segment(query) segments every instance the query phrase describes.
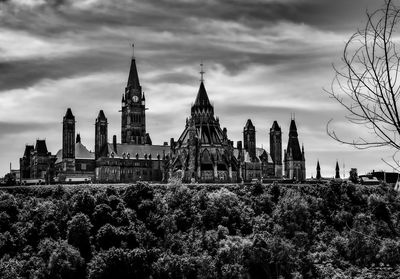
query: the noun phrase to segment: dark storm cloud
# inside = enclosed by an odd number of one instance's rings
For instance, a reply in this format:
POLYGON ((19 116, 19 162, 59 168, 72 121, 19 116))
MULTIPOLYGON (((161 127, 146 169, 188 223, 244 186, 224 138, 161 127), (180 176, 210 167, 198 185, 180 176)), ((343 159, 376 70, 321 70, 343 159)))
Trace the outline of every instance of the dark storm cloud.
POLYGON ((167 73, 163 74, 157 75, 151 79, 155 81, 153 82, 164 83, 175 83, 185 85, 183 84, 191 85, 196 83, 198 79, 198 78, 197 74, 196 76, 191 74, 183 73, 167 73))
POLYGON ((89 52, 69 57, 48 58, 37 58, 0 62, 0 71, 1 75, 0 82, 0 92, 12 89, 23 88, 31 86, 44 79, 54 79, 67 78, 73 76, 80 76, 88 73, 115 70, 119 70, 121 65, 115 55, 103 54, 96 52, 89 52))
POLYGON ((58 122, 54 121, 55 122, 45 122, 47 123, 39 122, 33 122, 29 121, 21 122, 6 122, 0 121, 0 140, 5 137, 12 135, 13 136, 21 136, 21 134, 38 131, 48 130, 53 128, 54 126, 58 125, 58 122))
MULTIPOLYGON (((342 10, 336 1, 209 1, 175 1, 159 0, 149 2, 145 1, 119 1, 115 3, 107 1, 97 1, 88 8, 82 9, 74 6, 73 1, 46 1, 46 4, 27 8, 12 4, 0 20, 3 26, 19 31, 24 30, 44 40, 77 40, 83 43, 101 45, 103 41, 119 41, 123 39, 132 41, 140 36, 142 48, 152 53, 146 58, 152 66, 169 62, 175 65, 184 65, 188 62, 193 63, 205 58, 215 63, 223 65, 232 74, 236 74, 253 63, 268 65, 276 65, 297 59, 304 60, 308 59, 310 55, 323 57, 325 50, 320 50, 309 53, 288 53, 263 51, 259 49, 257 53, 248 49, 252 42, 247 42, 241 48, 241 42, 226 41, 216 33, 216 37, 206 38, 216 30, 205 30, 198 27, 195 23, 203 24, 213 20, 231 23, 239 23, 250 29, 231 32, 251 32, 253 36, 257 36, 258 30, 269 26, 271 22, 284 20, 297 23, 307 23, 319 26, 326 24, 330 20, 336 22, 339 15, 343 17, 342 10), (141 35, 134 31, 129 34, 106 32, 103 28, 112 28, 116 30, 130 27, 137 29, 143 28, 141 35), (146 32, 153 32, 154 36, 160 35, 159 39, 150 40, 145 36, 146 32), (176 40, 163 40, 162 35, 166 32, 176 40), (191 41, 193 36, 198 36, 196 41, 191 41), (221 41, 216 43, 216 38, 221 41), (233 48, 236 43, 237 47, 233 48)), ((295 44, 299 42, 281 41, 282 44, 295 44)), ((93 58, 93 52, 89 51, 86 56, 93 58)), ((352 11, 356 6, 350 3, 351 8, 346 10, 352 11)), ((235 34, 224 34, 229 37, 235 34)), ((273 32, 279 33, 279 29, 273 32)))
MULTIPOLYGON (((259 142, 267 144, 267 131, 275 118, 282 126, 286 138, 291 111, 298 115, 301 138, 305 143, 307 152, 312 147, 326 149, 328 140, 324 136, 326 123, 336 111, 328 109, 320 93, 324 79, 329 79, 330 62, 337 56, 344 41, 365 19, 365 10, 381 3, 375 0, 275 0, 208 0, 204 1, 178 0, 131 1, 125 0, 88 0, 74 1, 0 0, 0 94, 3 113, 2 119, 12 120, 14 124, 0 123, 3 138, 18 133, 18 145, 12 155, 6 144, 0 148, 10 153, 5 160, 12 160, 21 152, 25 141, 32 141, 37 137, 48 137, 48 150, 57 151, 60 145, 60 122, 67 106, 72 107, 89 147, 93 146, 93 121, 99 109, 105 109, 110 122, 109 134, 120 134, 120 97, 126 82, 130 53, 130 43, 135 41, 139 74, 150 108, 147 115, 147 125, 154 143, 161 143, 171 137, 178 137, 190 112, 190 104, 195 98, 198 89, 199 69, 198 64, 204 60, 207 86, 211 100, 215 102, 216 115, 220 116, 222 125, 227 127, 232 140, 240 140, 244 122, 251 117, 263 138, 259 142), (36 115, 38 121, 50 118, 57 119, 57 124, 24 123, 27 115, 36 115), (22 137, 21 131, 28 131, 22 137), (19 94, 25 97, 22 101, 19 94)), ((307 158, 311 162, 317 155, 310 152, 307 158)))
MULTIPOLYGON (((196 17, 204 20, 217 19, 239 22, 255 27, 263 26, 267 22, 273 22, 283 20, 314 25, 333 29, 352 26, 359 16, 364 14, 367 8, 374 9, 382 3, 380 1, 370 0, 361 0, 357 1, 339 0, 334 1, 326 0, 292 1, 236 1, 226 0, 204 1, 170 1, 166 0, 144 1, 119 1, 115 3, 104 1, 99 1, 88 9, 80 10, 73 5, 74 1, 52 0, 43 5, 39 5, 34 9, 24 10, 25 15, 30 13, 27 11, 47 13, 52 9, 56 11, 59 16, 65 16, 75 20, 71 23, 71 27, 77 22, 89 24, 116 25, 134 24, 138 26, 149 26, 173 30, 184 30, 189 27, 180 25, 179 22, 189 17, 196 17)), ((11 10, 15 13, 22 13, 21 9, 11 10)), ((48 26, 47 30, 51 30, 52 26, 48 26)))

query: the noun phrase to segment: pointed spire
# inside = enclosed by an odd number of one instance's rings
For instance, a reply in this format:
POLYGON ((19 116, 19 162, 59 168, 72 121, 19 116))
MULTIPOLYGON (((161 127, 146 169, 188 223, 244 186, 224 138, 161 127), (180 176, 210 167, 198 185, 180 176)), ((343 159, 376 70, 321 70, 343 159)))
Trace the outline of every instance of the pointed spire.
POLYGON ((248 129, 254 129, 255 127, 252 122, 251 119, 248 119, 245 125, 245 129, 247 130, 248 129))
POLYGON ((143 102, 145 99, 145 92, 143 91, 142 98, 143 102))
POLYGON ((336 170, 335 178, 340 178, 340 171, 338 161, 336 161, 336 165, 335 172, 336 170))
POLYGON ((132 59, 135 59, 134 50, 134 43, 132 43, 132 59))
POLYGON ((197 106, 211 106, 211 104, 209 100, 208 95, 207 93, 203 82, 201 82, 196 99, 194 105, 197 106))
POLYGON ((273 122, 272 128, 271 126, 271 131, 281 131, 281 129, 279 125, 276 120, 273 122))
POLYGON ((124 103, 125 101, 125 97, 123 93, 122 96, 122 101, 120 102, 124 103))
POLYGON ((298 136, 296 124, 294 119, 291 119, 290 127, 289 132, 289 137, 296 137, 298 136))
MULTIPOLYGON (((140 84, 137 70, 134 53, 133 54, 132 56, 130 70, 127 85, 127 87, 131 87, 136 89, 140 89, 140 84)), ((134 44, 132 44, 132 48, 134 49, 134 44)))
POLYGON ((103 110, 100 110, 97 118, 99 120, 108 120, 106 118, 103 110))
POLYGON ((71 108, 68 108, 64 118, 67 119, 69 119, 74 120, 75 118, 73 114, 72 115, 72 111, 71 108))
POLYGON ((321 175, 320 170, 321 170, 319 160, 317 162, 317 167, 316 168, 317 172, 316 179, 319 179, 317 180, 321 179, 321 175))
POLYGON ((298 136, 296 124, 294 119, 291 119, 290 127, 289 132, 289 137, 288 144, 287 148, 288 154, 291 154, 294 160, 304 160, 304 150, 301 149, 298 139, 298 136))

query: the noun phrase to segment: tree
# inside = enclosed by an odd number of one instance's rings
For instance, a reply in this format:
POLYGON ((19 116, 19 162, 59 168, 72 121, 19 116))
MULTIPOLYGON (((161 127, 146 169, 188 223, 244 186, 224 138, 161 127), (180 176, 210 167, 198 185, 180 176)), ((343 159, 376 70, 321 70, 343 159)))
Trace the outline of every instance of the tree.
POLYGON ((327 131, 332 138, 340 142, 354 146, 360 149, 374 147, 390 146, 398 150, 400 149, 400 109, 397 102, 400 95, 400 83, 399 79, 400 58, 395 41, 395 31, 399 22, 400 10, 394 5, 392 0, 385 0, 385 6, 372 13, 367 13, 367 22, 364 28, 359 30, 350 37, 345 46, 342 58, 343 67, 334 67, 336 74, 330 89, 325 91, 335 100, 346 109, 349 114, 345 116, 349 122, 364 126, 371 132, 372 137, 360 137, 351 141, 338 136, 334 130, 330 130, 328 122, 327 131))
POLYGON ((113 226, 109 224, 107 224, 102 227, 101 227, 97 233, 96 238, 98 246, 103 249, 108 249, 112 247, 119 247, 121 242, 121 238, 117 229, 113 226))
POLYGON ((11 173, 7 173, 4 177, 5 185, 8 186, 15 186, 16 184, 16 179, 15 175, 11 173))
POLYGON ((56 248, 52 252, 48 261, 47 268, 48 278, 73 279, 85 278, 85 264, 84 260, 80 255, 79 251, 72 246, 63 241, 57 243, 56 248))
POLYGON ((85 214, 79 213, 73 217, 71 221, 68 222, 68 230, 67 235, 68 243, 79 249, 81 255, 87 262, 91 257, 91 233, 90 233, 92 226, 89 219, 85 214))
POLYGON ((112 248, 106 251, 102 251, 95 255, 88 265, 88 279, 119 278, 121 279, 128 278, 148 278, 150 271, 147 262, 147 256, 145 251, 140 249, 129 250, 125 250, 118 248, 112 248))

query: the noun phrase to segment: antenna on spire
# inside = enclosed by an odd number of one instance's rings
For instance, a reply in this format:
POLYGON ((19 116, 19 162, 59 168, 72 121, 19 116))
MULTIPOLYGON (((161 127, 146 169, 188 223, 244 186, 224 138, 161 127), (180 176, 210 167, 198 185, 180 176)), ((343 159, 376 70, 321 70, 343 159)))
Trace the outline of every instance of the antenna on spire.
POLYGON ((201 61, 200 65, 201 69, 200 74, 201 74, 201 78, 200 81, 203 82, 204 82, 204 76, 205 72, 203 66, 203 61, 201 61))
POLYGON ((132 43, 132 58, 135 58, 134 51, 134 43, 132 43))

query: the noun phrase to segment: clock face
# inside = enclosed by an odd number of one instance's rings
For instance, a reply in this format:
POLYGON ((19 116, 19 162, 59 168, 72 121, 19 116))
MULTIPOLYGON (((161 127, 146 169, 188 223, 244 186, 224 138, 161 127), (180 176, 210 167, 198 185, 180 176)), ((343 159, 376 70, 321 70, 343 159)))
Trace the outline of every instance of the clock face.
POLYGON ((133 96, 132 99, 134 103, 135 101, 135 103, 139 101, 139 100, 138 96, 133 96))

